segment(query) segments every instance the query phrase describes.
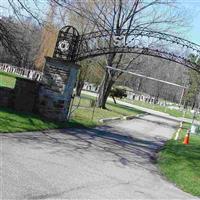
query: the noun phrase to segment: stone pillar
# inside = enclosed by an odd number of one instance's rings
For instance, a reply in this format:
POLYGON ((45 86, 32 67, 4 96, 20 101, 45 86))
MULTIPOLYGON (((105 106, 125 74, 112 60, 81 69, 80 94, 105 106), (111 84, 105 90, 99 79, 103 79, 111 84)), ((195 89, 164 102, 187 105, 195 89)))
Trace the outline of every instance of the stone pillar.
POLYGON ((40 114, 46 118, 53 120, 62 122, 67 120, 67 117, 71 101, 73 90, 75 86, 77 75, 79 69, 79 65, 72 63, 60 60, 54 58, 46 57, 46 61, 44 70, 43 83, 40 89, 39 94, 38 110, 40 114))

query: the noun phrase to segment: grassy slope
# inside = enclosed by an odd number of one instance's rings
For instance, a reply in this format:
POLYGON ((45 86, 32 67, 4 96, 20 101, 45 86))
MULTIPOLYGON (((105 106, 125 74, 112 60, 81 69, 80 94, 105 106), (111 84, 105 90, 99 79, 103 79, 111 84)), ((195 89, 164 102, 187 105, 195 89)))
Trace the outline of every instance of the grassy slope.
MULTIPOLYGON (((157 104, 155 105, 140 101, 135 100, 133 101, 127 99, 127 100, 124 101, 134 104, 135 105, 136 105, 147 108, 158 111, 162 112, 167 113, 172 116, 177 117, 183 117, 183 112, 182 112, 178 110, 166 108, 163 106, 157 105, 157 104)), ((193 115, 191 112, 187 111, 185 114, 185 118, 187 118, 192 119, 193 115)), ((200 115, 195 119, 200 120, 200 115)))
MULTIPOLYGON (((84 95, 82 95, 82 97, 79 109, 76 110, 73 115, 72 119, 73 119, 80 123, 84 121, 85 124, 89 124, 93 123, 95 124, 99 124, 99 119, 105 118, 116 117, 120 117, 124 116, 135 115, 143 113, 142 111, 132 108, 125 106, 112 103, 109 102, 106 104, 107 110, 102 109, 98 108, 95 108, 93 121, 91 121, 93 112, 93 108, 89 106, 90 99, 91 100, 96 98, 90 96, 84 95)), ((77 98, 74 103, 75 104, 79 103, 78 102, 77 98)))
POLYGON ((74 121, 63 123, 57 123, 44 120, 37 116, 32 114, 26 113, 21 113, 13 111, 9 109, 4 108, 0 108, 0 133, 15 132, 33 131, 49 129, 61 128, 68 127, 73 127, 80 126, 82 125, 74 121))
MULTIPOLYGON (((161 172, 171 181, 174 183, 183 190, 192 194, 200 197, 200 136, 196 136, 194 135, 190 137, 190 144, 188 145, 184 145, 182 144, 184 136, 186 132, 186 129, 182 132, 181 140, 177 142, 178 141, 171 140, 167 142, 163 150, 159 153, 159 157, 158 162, 161 172)), ((185 124, 185 128, 189 127, 189 124, 185 124)))
MULTIPOLYGON (((72 126, 79 126, 81 125, 89 127, 94 126, 99 124, 99 119, 104 118, 113 117, 117 117, 127 115, 135 115, 142 112, 138 110, 126 107, 126 106, 115 105, 111 103, 107 104, 108 110, 104 110, 97 108, 95 110, 93 120, 92 119, 93 108, 89 105, 90 100, 94 97, 87 96, 83 96, 81 100, 81 107, 75 111, 70 121, 71 122, 61 124, 45 121, 37 116, 30 114, 24 114, 15 112, 4 108, 0 108, 0 132, 9 132, 37 130, 60 128, 72 126)), ((5 87, 14 88, 16 79, 16 76, 10 73, 0 72, 0 87, 5 87)), ((78 103, 76 99, 74 104, 78 103)))
POLYGON ((0 132, 13 132, 32 131, 48 129, 62 128, 69 127, 75 127, 80 126, 91 127, 99 124, 99 119, 108 117, 112 117, 128 115, 135 115, 143 112, 123 106, 116 105, 112 104, 108 104, 107 106, 110 110, 104 110, 97 108, 95 110, 94 117, 92 121, 91 119, 92 113, 94 108, 88 107, 90 99, 90 98, 86 97, 81 100, 81 105, 82 107, 76 110, 74 114, 71 118, 70 122, 62 123, 48 122, 50 121, 44 120, 43 120, 39 117, 35 115, 31 114, 26 114, 13 111, 9 109, 4 108, 0 108, 0 132))
MULTIPOLYGON (((135 104, 136 105, 144 107, 158 111, 162 112, 167 113, 175 117, 182 117, 183 115, 184 114, 180 111, 173 109, 165 109, 165 107, 159 105, 155 105, 139 101, 132 101, 127 99, 125 100, 124 98, 124 101, 135 104)), ((16 81, 15 78, 17 76, 10 73, 0 72, 0 88, 1 86, 5 87, 14 88, 15 82, 16 81)), ((116 114, 111 114, 108 112, 103 112, 103 116, 101 117, 101 113, 99 117, 97 113, 97 116, 95 117, 99 118, 109 117, 116 116, 116 114)), ((185 117, 190 119, 193 117, 191 112, 186 112, 185 117)), ((197 115, 197 120, 200 120, 200 114, 198 117, 197 115)), ((79 115, 82 115, 81 112, 76 116, 79 118, 79 115)), ((106 106, 108 107, 109 110, 110 108, 110 106, 106 106)), ((86 111, 82 111, 83 114, 86 111)), ((115 109, 113 106, 112 109, 115 109)), ((93 97, 88 97, 91 98, 93 97)), ((98 113, 100 113, 99 111, 98 113)), ((128 112, 127 114, 129 114, 128 112)), ((82 101, 83 103, 83 100, 82 101)))

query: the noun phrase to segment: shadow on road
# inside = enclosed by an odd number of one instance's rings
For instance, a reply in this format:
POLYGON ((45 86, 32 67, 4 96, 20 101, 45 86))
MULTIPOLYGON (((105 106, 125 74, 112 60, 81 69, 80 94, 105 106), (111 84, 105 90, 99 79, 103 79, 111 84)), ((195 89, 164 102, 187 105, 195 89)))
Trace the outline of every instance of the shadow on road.
MULTIPOLYGON (((110 161, 115 162, 123 167, 124 166, 139 165, 144 168, 153 172, 155 169, 146 166, 152 163, 148 161, 155 161, 155 153, 163 144, 165 140, 152 138, 152 140, 145 140, 130 136, 131 135, 122 134, 108 125, 103 127, 87 129, 67 129, 52 131, 48 131, 29 133, 5 134, 3 136, 4 138, 8 138, 15 141, 21 145, 28 145, 32 148, 37 149, 37 148, 48 149, 48 154, 60 154, 75 156, 77 153, 82 155, 95 152, 102 159, 103 156, 104 161, 110 161)), ((98 156, 96 158, 98 161, 98 156)))

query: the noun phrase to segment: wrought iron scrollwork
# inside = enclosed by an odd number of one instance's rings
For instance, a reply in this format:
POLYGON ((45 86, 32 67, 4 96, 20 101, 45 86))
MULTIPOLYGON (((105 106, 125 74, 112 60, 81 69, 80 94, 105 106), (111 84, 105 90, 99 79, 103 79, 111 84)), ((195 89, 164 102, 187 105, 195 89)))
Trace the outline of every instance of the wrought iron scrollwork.
POLYGON ((200 55, 200 46, 187 40, 169 34, 152 31, 141 29, 136 29, 130 30, 127 35, 127 29, 121 30, 121 35, 115 35, 116 30, 106 30, 88 33, 80 36, 77 30, 71 26, 67 26, 60 30, 56 47, 54 54, 54 57, 59 58, 70 61, 74 61, 74 62, 106 54, 117 53, 132 53, 145 55, 157 57, 172 61, 193 69, 200 72, 200 65, 189 59, 189 54, 200 55))

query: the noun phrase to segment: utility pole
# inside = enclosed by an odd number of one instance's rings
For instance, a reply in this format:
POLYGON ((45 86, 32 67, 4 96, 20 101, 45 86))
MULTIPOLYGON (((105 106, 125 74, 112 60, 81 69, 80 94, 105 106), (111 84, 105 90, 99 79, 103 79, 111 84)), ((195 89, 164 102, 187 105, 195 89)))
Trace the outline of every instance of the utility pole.
MULTIPOLYGON (((196 126, 194 124, 195 119, 196 115, 197 109, 195 111, 195 107, 196 103, 194 103, 194 109, 192 121, 190 131, 192 132, 190 133, 195 133, 196 126)), ((198 55, 195 61, 196 65, 199 61, 199 55, 198 55)))
POLYGON ((110 66, 106 66, 106 68, 113 70, 122 72, 130 74, 136 76, 144 78, 155 81, 160 82, 174 86, 186 89, 188 88, 185 86, 180 85, 172 82, 164 81, 165 80, 158 79, 151 77, 140 74, 126 70, 118 69, 110 66))
POLYGON ((180 97, 179 107, 181 107, 182 101, 186 91, 186 88, 183 88, 182 90, 181 99, 180 97))

